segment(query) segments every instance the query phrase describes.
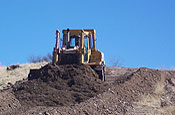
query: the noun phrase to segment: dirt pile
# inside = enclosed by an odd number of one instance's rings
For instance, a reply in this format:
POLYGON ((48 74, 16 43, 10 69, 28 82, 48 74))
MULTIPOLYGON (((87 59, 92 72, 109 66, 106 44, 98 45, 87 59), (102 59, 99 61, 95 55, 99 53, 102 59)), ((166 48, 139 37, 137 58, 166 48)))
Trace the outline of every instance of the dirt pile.
POLYGON ((117 115, 126 114, 138 115, 143 114, 150 114, 150 115, 154 114, 161 115, 159 114, 165 115, 170 114, 174 115, 175 111, 174 109, 175 105, 174 97, 175 93, 175 87, 174 82, 175 76, 175 72, 167 71, 163 71, 145 68, 140 68, 135 72, 129 75, 124 75, 119 78, 115 81, 114 86, 110 87, 107 91, 89 100, 73 106, 69 106, 65 107, 66 106, 56 108, 52 108, 38 107, 31 110, 25 113, 25 114, 30 113, 37 114, 41 113, 58 114, 109 114, 113 114, 117 115), (167 105, 162 106, 165 102, 167 105))
POLYGON ((15 96, 23 106, 33 107, 36 106, 66 106, 82 102, 96 95, 105 91, 108 87, 108 85, 98 79, 98 75, 88 66, 82 65, 74 65, 76 64, 70 65, 55 65, 49 64, 37 70, 31 70, 28 77, 28 81, 26 82, 20 83, 16 83, 13 87, 13 91, 15 96))
POLYGON ((120 77, 114 82, 116 90, 116 93, 118 93, 118 98, 119 96, 121 100, 126 101, 137 101, 141 94, 142 95, 152 94, 154 91, 157 83, 161 81, 161 71, 152 69, 144 68, 140 68, 135 72, 134 72, 131 74, 126 76, 124 75, 120 77))
POLYGON ((60 114, 72 114, 74 115, 87 114, 91 115, 92 114, 98 115, 103 114, 112 114, 119 115, 123 114, 140 115, 146 114, 153 115, 175 115, 175 97, 174 99, 175 91, 175 71, 166 71, 144 68, 140 68, 132 72, 125 68, 121 68, 121 70, 117 71, 113 68, 107 69, 107 73, 110 73, 107 78, 107 81, 110 85, 105 83, 98 79, 96 73, 89 67, 82 65, 53 65, 49 64, 38 70, 31 70, 28 79, 30 80, 19 83, 16 83, 13 87, 13 95, 10 90, 8 94, 6 91, 1 93, 0 98, 4 98, 0 103, 0 112, 4 113, 4 115, 11 115, 15 114, 22 115, 31 114, 36 115, 40 114, 42 115, 51 114, 55 115, 60 114), (113 80, 113 85, 111 85, 111 82, 113 80))
MULTIPOLYGON (((114 84, 115 85, 111 90, 117 98, 117 99, 108 100, 111 104, 114 100, 115 101, 114 105, 117 105, 116 111, 119 113, 127 114, 164 114, 169 113, 167 114, 175 113, 175 111, 170 108, 175 107, 174 94, 175 96, 175 87, 174 83, 172 83, 175 78, 175 71, 163 71, 152 69, 144 68, 140 68, 136 71, 129 75, 124 75, 120 77, 118 77, 114 84), (161 106, 164 105, 166 106, 161 106)), ((107 108, 114 108, 111 106, 109 104, 107 108)))

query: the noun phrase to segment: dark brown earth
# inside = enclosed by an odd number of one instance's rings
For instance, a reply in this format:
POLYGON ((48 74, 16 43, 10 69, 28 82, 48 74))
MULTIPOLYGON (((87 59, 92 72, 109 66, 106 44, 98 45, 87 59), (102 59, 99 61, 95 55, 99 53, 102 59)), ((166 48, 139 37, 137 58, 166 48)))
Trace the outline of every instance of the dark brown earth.
POLYGON ((108 89, 109 85, 105 83, 98 79, 98 75, 88 66, 82 65, 55 65, 49 64, 45 66, 38 70, 31 70, 28 77, 28 81, 26 82, 20 83, 16 83, 13 87, 13 91, 15 96, 23 106, 28 106, 32 107, 37 106, 66 106, 82 102, 98 94, 103 92, 107 89, 108 89))
POLYGON ((4 107, 0 107, 0 113, 6 115, 10 115, 17 114, 24 115, 28 114, 36 115, 40 114, 43 115, 65 115, 70 114, 83 115, 81 114, 90 115, 109 115, 107 114, 116 115, 175 115, 175 97, 174 99, 175 91, 175 71, 170 71, 150 69, 147 68, 131 69, 122 68, 118 69, 112 68, 107 68, 107 79, 108 85, 97 78, 97 74, 89 67, 82 65, 52 65, 50 64, 45 66, 38 70, 32 70, 29 75, 28 81, 17 83, 13 86, 12 91, 3 91, 0 96, 3 100, 2 102, 0 99, 0 105, 4 105, 4 107), (10 98, 5 99, 6 96, 10 98), (111 73, 113 75, 108 75, 111 73))

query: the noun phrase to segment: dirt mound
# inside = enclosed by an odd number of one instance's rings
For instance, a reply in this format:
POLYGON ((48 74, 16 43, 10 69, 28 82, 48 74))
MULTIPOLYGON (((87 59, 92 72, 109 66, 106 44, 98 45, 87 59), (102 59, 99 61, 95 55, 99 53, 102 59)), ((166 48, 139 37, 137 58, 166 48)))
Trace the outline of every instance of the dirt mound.
POLYGON ((118 92, 118 98, 119 96, 121 100, 126 101, 137 101, 139 99, 140 95, 143 95, 152 94, 155 90, 157 83, 159 83, 161 80, 161 71, 152 69, 144 68, 140 68, 135 72, 127 76, 122 76, 116 80, 114 84, 115 84, 116 92, 117 94, 118 92))
POLYGON ((15 114, 22 115, 31 114, 35 115, 42 114, 42 115, 51 114, 55 115, 60 114, 71 114, 75 115, 82 114, 112 114, 119 115, 124 114, 141 115, 139 114, 174 115, 175 113, 175 97, 174 99, 175 91, 175 71, 166 71, 144 68, 140 68, 131 72, 127 69, 121 68, 126 70, 126 72, 117 71, 113 68, 107 69, 107 73, 110 73, 107 78, 108 79, 107 82, 111 80, 114 82, 112 86, 107 85, 100 80, 96 78, 97 76, 95 72, 89 67, 82 65, 52 65, 50 64, 45 66, 38 70, 31 70, 28 77, 29 81, 23 81, 20 83, 16 83, 13 87, 13 96, 9 90, 9 94, 5 91, 1 93, 0 98, 2 98, 2 101, 0 101, 0 112, 7 115, 11 114, 11 115, 15 114), (116 78, 110 79, 111 76, 116 78), (98 95, 94 97, 94 95, 98 95), (28 106, 32 108, 28 108, 28 106), (14 94, 16 97, 15 99, 14 94))
POLYGON ((108 87, 108 85, 98 79, 98 75, 88 66, 82 65, 55 65, 49 64, 37 70, 31 70, 27 82, 20 83, 16 83, 13 87, 13 91, 15 96, 23 106, 27 106, 31 107, 36 106, 65 106, 73 104, 82 102, 96 95, 105 91, 108 87))
POLYGON ((115 85, 111 87, 106 91, 102 94, 98 95, 94 98, 92 98, 79 104, 75 104, 74 106, 65 106, 53 108, 39 107, 34 108, 23 114, 32 114, 36 115, 40 113, 59 114, 77 114, 75 115, 82 114, 98 114, 96 115, 105 114, 113 114, 117 115, 126 114, 138 115, 143 114, 161 114, 163 115, 170 114, 170 115, 174 113, 175 102, 174 100, 175 90, 172 90, 175 88, 174 85, 175 72, 167 71, 163 71, 145 68, 140 68, 135 72, 129 75, 124 75, 120 77, 118 77, 114 84, 115 85))
POLYGON ((163 71, 145 68, 140 68, 135 72, 129 75, 124 75, 117 79, 118 80, 114 83, 114 87, 110 87, 110 89, 97 97, 94 99, 92 99, 72 107, 57 108, 53 110, 49 109, 47 112, 51 113, 56 111, 60 114, 93 114, 119 114, 117 115, 126 114, 138 114, 136 115, 145 114, 172 114, 174 113, 174 109, 170 109, 174 107, 175 107, 175 101, 173 101, 175 92, 175 89, 173 92, 174 87, 174 83, 172 83, 175 77, 175 72, 167 71, 163 71), (170 104, 165 107, 162 107, 162 103, 164 103, 165 102, 170 104), (146 100, 146 96, 150 96, 148 100, 146 100), (169 89, 167 88, 171 88, 171 90, 169 89))

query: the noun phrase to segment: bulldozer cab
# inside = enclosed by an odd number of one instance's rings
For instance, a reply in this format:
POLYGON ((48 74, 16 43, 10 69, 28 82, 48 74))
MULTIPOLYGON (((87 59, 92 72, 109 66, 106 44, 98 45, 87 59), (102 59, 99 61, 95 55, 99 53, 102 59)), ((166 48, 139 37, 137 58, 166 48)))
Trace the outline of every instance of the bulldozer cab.
POLYGON ((76 46, 82 47, 80 46, 82 45, 84 41, 82 40, 87 39, 88 41, 92 40, 89 38, 91 37, 91 33, 89 32, 85 32, 81 30, 74 31, 76 30, 73 31, 69 30, 69 32, 67 29, 65 33, 65 30, 63 30, 64 35, 63 36, 63 47, 67 47, 67 49, 72 48, 76 46), (80 32, 77 32, 78 31, 80 32))
POLYGON ((90 56, 91 51, 93 42, 92 33, 91 31, 79 30, 63 30, 63 49, 65 49, 65 51, 75 50, 81 54, 82 56, 82 61, 80 62, 84 63, 88 63, 90 56))

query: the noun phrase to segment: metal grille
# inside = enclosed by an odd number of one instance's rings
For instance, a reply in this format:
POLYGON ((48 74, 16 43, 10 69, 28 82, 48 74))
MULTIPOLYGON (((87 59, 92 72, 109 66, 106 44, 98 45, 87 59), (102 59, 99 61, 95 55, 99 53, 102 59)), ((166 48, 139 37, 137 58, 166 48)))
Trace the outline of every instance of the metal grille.
POLYGON ((80 63, 78 54, 63 54, 62 53, 61 58, 60 64, 79 64, 80 63))

